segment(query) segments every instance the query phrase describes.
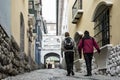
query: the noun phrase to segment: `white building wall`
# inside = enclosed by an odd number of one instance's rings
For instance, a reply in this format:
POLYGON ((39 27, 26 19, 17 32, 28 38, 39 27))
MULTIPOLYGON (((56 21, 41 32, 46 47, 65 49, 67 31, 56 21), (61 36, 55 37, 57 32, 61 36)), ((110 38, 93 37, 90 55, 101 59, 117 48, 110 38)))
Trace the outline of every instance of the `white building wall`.
POLYGON ((60 63, 62 61, 61 52, 61 36, 47 35, 43 35, 42 43, 41 56, 41 62, 44 63, 44 56, 49 53, 55 53, 59 55, 60 57, 60 63))

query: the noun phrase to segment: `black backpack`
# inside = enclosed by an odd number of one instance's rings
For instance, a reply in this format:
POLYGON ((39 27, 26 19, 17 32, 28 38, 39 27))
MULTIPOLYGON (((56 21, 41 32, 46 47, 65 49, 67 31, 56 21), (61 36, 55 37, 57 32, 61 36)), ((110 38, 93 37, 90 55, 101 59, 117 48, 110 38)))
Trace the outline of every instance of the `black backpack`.
POLYGON ((68 50, 69 50, 74 48, 74 44, 72 38, 71 37, 67 37, 66 39, 65 37, 64 44, 64 48, 68 50))

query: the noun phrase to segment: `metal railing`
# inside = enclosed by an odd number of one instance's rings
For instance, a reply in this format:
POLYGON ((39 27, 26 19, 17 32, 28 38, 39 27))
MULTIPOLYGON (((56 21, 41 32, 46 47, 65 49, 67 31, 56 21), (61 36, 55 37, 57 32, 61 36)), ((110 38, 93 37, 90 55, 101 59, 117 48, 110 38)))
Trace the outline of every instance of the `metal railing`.
POLYGON ((73 3, 72 12, 72 17, 74 17, 75 13, 80 9, 82 9, 82 0, 76 0, 74 4, 73 3))

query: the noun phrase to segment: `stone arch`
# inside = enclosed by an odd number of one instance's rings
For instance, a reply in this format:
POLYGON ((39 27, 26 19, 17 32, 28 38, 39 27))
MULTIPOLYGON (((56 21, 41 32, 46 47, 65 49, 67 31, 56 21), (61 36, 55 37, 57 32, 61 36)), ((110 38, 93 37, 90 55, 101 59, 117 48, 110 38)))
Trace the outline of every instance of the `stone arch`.
POLYGON ((56 53, 52 52, 49 52, 51 53, 46 53, 48 54, 44 55, 44 63, 46 63, 46 59, 51 56, 53 56, 59 58, 59 62, 60 60, 60 55, 56 53))
POLYGON ((100 1, 97 5, 97 6, 94 11, 93 13, 92 20, 93 21, 95 21, 96 17, 107 7, 111 7, 113 3, 110 1, 100 1))
POLYGON ((24 20, 23 13, 20 13, 20 48, 21 56, 23 59, 24 51, 24 36, 25 30, 24 32, 25 27, 24 20))

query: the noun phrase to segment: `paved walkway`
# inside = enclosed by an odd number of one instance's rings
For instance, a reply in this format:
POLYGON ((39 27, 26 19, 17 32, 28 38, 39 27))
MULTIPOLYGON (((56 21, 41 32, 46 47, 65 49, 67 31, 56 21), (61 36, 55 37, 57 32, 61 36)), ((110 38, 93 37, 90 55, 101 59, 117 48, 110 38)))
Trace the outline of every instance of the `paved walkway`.
POLYGON ((43 69, 32 71, 32 72, 19 75, 11 77, 9 77, 1 80, 120 80, 120 77, 112 77, 100 75, 94 75, 90 77, 85 77, 84 74, 78 73, 76 71, 74 76, 66 76, 66 71, 62 69, 56 69, 58 68, 54 69, 43 69))

